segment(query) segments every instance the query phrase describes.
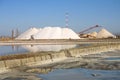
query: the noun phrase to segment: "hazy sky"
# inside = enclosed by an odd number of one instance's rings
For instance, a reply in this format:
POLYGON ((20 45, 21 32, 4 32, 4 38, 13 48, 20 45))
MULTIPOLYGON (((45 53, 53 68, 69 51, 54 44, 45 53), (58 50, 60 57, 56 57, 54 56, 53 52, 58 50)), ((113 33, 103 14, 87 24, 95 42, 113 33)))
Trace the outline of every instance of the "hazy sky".
POLYGON ((102 26, 109 30, 111 32, 116 33, 120 32, 120 0, 0 0, 0 35, 6 35, 11 34, 11 30, 17 28, 22 32, 26 30, 31 27, 36 27, 41 28, 47 26, 56 26, 65 27, 65 13, 68 12, 69 14, 69 27, 73 29, 74 31, 78 32, 87 28, 93 26, 97 24, 102 26))

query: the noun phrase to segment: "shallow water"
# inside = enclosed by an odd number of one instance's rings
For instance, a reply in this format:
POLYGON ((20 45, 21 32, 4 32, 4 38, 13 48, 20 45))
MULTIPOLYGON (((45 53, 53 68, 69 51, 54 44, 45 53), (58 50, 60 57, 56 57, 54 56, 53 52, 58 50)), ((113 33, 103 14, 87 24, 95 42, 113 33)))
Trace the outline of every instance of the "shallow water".
POLYGON ((120 57, 111 57, 109 58, 105 58, 105 60, 120 60, 120 57))
POLYGON ((4 55, 13 54, 18 54, 27 52, 28 51, 20 46, 15 46, 9 45, 11 46, 0 46, 0 55, 4 55))
POLYGON ((76 48, 78 48, 87 46, 91 46, 91 44, 75 44, 73 45, 14 45, 4 46, 0 46, 0 57, 2 55, 15 54, 22 54, 27 52, 31 52, 34 53, 44 51, 44 52, 51 51, 56 51, 54 52, 67 49, 76 48))
POLYGON ((83 46, 89 46, 85 44, 86 45, 21 45, 13 46, 15 45, 5 46, 0 46, 0 55, 4 55, 13 54, 18 54, 28 52, 32 52, 36 53, 34 52, 47 51, 58 51, 66 49, 75 48, 83 46))
POLYGON ((119 77, 120 73, 120 70, 95 70, 87 69, 79 68, 76 68, 72 69, 58 69, 51 72, 47 74, 43 74, 39 76, 45 80, 120 80, 120 75, 119 77))
MULTIPOLYGON (((42 78, 44 80, 120 80, 120 66, 120 50, 115 50, 113 51, 104 52, 97 54, 92 54, 80 57, 72 57, 73 62, 69 62, 69 58, 67 62, 59 63, 60 62, 53 64, 55 65, 49 64, 47 66, 42 67, 49 68, 50 68, 50 71, 48 68, 48 72, 46 73, 38 73, 38 77, 42 78), (96 60, 97 62, 93 61, 96 60), (118 62, 113 62, 116 61, 118 62), (112 70, 115 69, 117 70, 112 70), (88 62, 85 62, 86 61, 88 62), (110 70, 107 70, 108 69, 110 70)), ((87 44, 81 45, 31 45, 13 46, 0 46, 0 55, 16 54, 20 54, 28 52, 32 52, 35 53, 39 51, 53 51, 68 50, 72 48, 79 48, 83 46, 91 46, 87 44)), ((13 80, 13 79, 9 77, 4 79, 2 80, 13 80)), ((15 79, 21 80, 23 78, 19 77, 15 79)), ((35 74, 38 72, 30 72, 35 74)), ((44 71, 45 70, 40 67, 42 71, 43 70, 44 71)), ((70 57, 71 59, 71 56, 68 56, 68 58, 70 57)), ((60 58, 62 57, 57 57, 60 58)), ((30 69, 32 69, 31 67, 30 69)))

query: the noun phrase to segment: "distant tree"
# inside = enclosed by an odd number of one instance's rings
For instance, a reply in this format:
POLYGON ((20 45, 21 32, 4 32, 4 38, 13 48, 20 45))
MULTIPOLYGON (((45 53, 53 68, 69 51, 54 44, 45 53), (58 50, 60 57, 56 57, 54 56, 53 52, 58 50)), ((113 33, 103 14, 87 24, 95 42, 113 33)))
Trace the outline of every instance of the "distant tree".
POLYGON ((120 33, 116 33, 118 34, 115 34, 117 38, 120 38, 120 33))

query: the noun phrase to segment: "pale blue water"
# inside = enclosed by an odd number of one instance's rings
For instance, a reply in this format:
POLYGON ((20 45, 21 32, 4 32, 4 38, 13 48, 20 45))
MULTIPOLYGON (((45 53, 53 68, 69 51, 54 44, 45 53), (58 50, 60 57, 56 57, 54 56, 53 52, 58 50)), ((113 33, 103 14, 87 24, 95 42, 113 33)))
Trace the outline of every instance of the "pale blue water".
MULTIPOLYGON (((33 52, 36 53, 34 52, 47 51, 59 51, 65 49, 76 48, 81 46, 79 45, 22 45, 14 46, 10 45, 12 46, 0 46, 0 55, 14 54, 19 54, 27 52, 33 52)), ((82 46, 83 46, 83 45, 82 44, 82 46)), ((86 46, 86 45, 85 44, 85 46, 86 46)))
POLYGON ((39 75, 42 79, 43 77, 43 80, 120 80, 120 70, 99 70, 85 69, 79 68, 76 68, 72 69, 58 69, 48 73, 49 74, 45 74, 39 75), (95 73, 96 76, 94 76, 95 73))
POLYGON ((28 51, 20 46, 0 46, 0 55, 4 55, 13 54, 18 54, 27 52, 28 51))
POLYGON ((105 58, 105 60, 120 60, 120 57, 108 57, 110 58, 105 58))

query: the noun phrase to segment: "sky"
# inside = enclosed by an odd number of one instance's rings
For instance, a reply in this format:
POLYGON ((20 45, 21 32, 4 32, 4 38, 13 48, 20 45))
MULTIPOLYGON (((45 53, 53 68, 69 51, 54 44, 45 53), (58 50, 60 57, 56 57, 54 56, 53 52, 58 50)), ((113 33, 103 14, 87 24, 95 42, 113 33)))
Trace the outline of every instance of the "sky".
POLYGON ((105 28, 109 31, 113 33, 120 33, 120 0, 0 0, 0 35, 11 35, 11 30, 13 29, 17 29, 21 32, 23 32, 32 27, 41 28, 48 26, 52 26, 54 27, 58 26, 60 27, 64 27, 66 26, 65 19, 65 14, 68 13, 68 27, 72 29, 76 32, 79 32, 83 30, 96 25, 97 24, 104 27, 105 28))

